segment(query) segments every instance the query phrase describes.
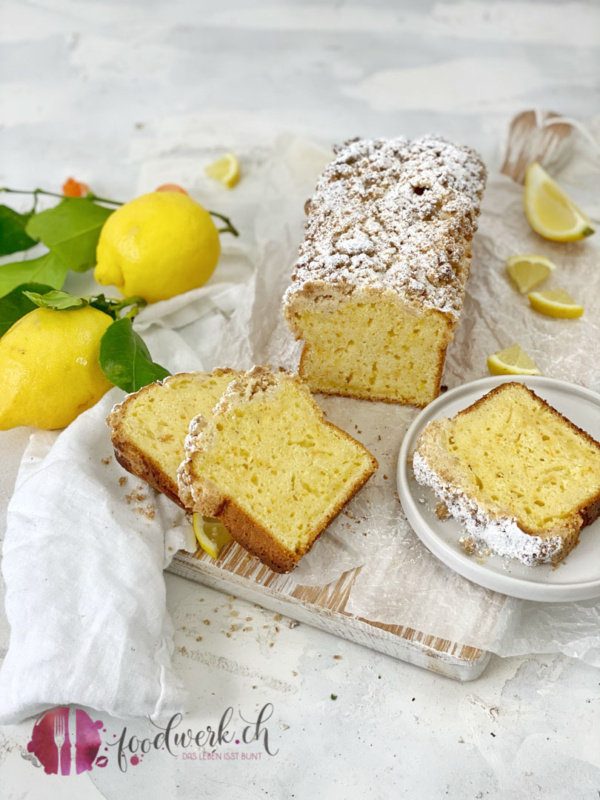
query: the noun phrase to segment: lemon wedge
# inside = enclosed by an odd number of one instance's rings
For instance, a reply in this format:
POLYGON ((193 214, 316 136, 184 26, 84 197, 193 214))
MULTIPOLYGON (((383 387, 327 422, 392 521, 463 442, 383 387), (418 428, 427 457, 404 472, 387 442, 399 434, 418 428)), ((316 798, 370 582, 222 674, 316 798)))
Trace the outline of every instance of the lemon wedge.
POLYGON ((235 154, 230 152, 206 167, 205 171, 211 177, 217 180, 225 186, 231 189, 238 183, 240 176, 240 164, 238 159, 235 154))
POLYGON ((526 255, 517 255, 507 259, 506 264, 507 271, 520 293, 525 294, 540 283, 548 278, 554 271, 556 267, 548 258, 531 254, 526 255))
POLYGON ((203 550, 212 558, 216 559, 223 547, 229 543, 232 539, 231 535, 222 523, 218 519, 210 518, 204 518, 201 514, 193 513, 193 526, 197 541, 203 550))
POLYGON ((584 312, 584 308, 576 303, 574 299, 565 291, 561 289, 555 289, 542 292, 532 292, 528 294, 529 300, 532 307, 539 312, 548 316, 559 318, 576 318, 581 316, 584 312))
POLYGON ((541 375, 540 371, 532 360, 524 350, 517 343, 488 357, 487 361, 488 369, 492 375, 541 375))
POLYGON ((575 241, 580 240, 594 233, 595 229, 589 219, 548 174, 539 163, 535 162, 528 167, 525 178, 524 203, 526 216, 533 229, 540 235, 547 239, 555 241, 575 241))

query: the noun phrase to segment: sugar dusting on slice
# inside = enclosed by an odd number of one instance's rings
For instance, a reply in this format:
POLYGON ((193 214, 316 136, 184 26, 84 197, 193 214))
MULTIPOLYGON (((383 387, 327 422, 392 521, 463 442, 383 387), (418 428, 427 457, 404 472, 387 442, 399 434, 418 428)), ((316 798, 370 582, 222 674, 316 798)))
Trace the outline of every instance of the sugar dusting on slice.
POLYGON ((390 290, 420 305, 437 309, 456 318, 462 306, 465 282, 468 272, 470 242, 476 228, 480 201, 485 186, 486 170, 478 155, 470 148, 452 144, 439 137, 428 136, 414 141, 398 138, 387 140, 357 140, 346 143, 322 174, 310 203, 305 236, 284 303, 288 304, 296 293, 322 283, 349 291, 359 287, 390 290))
POLYGON ((492 518, 470 498, 447 483, 443 482, 420 453, 415 452, 412 459, 413 469, 417 482, 432 488, 437 497, 445 503, 451 515, 465 526, 468 535, 477 543, 482 542, 495 553, 501 556, 517 559, 528 566, 554 562, 565 544, 560 537, 545 538, 528 534, 521 530, 515 518, 502 517, 492 518))

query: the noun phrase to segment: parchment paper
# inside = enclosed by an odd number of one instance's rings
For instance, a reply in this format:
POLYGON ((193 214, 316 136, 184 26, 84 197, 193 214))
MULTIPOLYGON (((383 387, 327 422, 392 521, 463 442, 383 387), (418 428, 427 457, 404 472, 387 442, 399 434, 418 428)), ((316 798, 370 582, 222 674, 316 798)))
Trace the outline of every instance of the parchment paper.
MULTIPOLYGON (((414 408, 316 396, 327 417, 357 437, 374 453, 380 464, 378 472, 304 559, 292 576, 301 584, 324 585, 351 567, 363 565, 346 607, 349 612, 375 621, 398 624, 505 655, 532 652, 561 651, 600 665, 600 606, 597 602, 540 604, 509 598, 482 588, 457 575, 432 556, 408 526, 396 495, 395 467, 402 436, 417 413, 414 408)), ((507 178, 491 173, 483 205, 479 231, 475 240, 472 272, 459 330, 449 351, 443 381, 449 388, 487 375, 486 356, 517 341, 530 353, 544 374, 600 390, 600 269, 598 249, 593 240, 569 244, 555 244, 541 239, 529 227, 522 209, 522 189, 507 178), (505 275, 504 262, 509 255, 532 252, 549 256, 559 269, 545 288, 564 286, 587 307, 582 320, 557 323, 530 310, 526 297, 519 296, 505 275)), ((303 201, 310 196, 317 175, 331 152, 308 141, 281 137, 260 169, 261 203, 253 225, 257 273, 212 357, 212 363, 245 366, 249 360, 296 368, 300 351, 283 322, 280 303, 303 231, 303 201)), ((563 179, 575 174, 578 183, 568 187, 573 195, 596 219, 599 215, 596 193, 599 172, 596 154, 583 139, 575 148, 563 179)))

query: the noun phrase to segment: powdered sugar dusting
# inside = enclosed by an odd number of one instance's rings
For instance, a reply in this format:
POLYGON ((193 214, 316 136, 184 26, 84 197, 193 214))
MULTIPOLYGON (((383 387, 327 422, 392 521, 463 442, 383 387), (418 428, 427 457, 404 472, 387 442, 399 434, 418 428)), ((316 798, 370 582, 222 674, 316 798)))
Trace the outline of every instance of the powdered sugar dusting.
POLYGON ((528 566, 555 562, 565 544, 561 537, 544 538, 528 534, 521 530, 515 518, 502 517, 492 518, 470 498, 450 485, 442 481, 439 476, 429 465, 427 461, 418 451, 413 454, 413 470, 418 483, 431 487, 435 493, 446 505, 450 514, 464 525, 469 536, 476 542, 482 542, 498 555, 516 559, 528 566))
POLYGON ((393 291, 416 303, 440 310, 456 318, 462 306, 465 282, 468 276, 471 240, 474 233, 486 176, 485 166, 471 148, 454 145, 441 138, 428 136, 411 142, 403 138, 384 140, 355 140, 345 144, 321 176, 310 204, 305 236, 285 300, 287 305, 296 293, 322 283, 348 291, 366 287, 393 291))

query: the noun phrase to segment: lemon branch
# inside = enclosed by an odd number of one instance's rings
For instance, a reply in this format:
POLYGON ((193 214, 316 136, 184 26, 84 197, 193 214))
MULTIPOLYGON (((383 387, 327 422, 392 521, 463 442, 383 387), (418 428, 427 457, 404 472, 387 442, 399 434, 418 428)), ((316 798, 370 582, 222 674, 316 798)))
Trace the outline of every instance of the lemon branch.
MULTIPOLYGON (((34 199, 34 212, 37 204, 37 199, 40 195, 58 198, 65 199, 65 195, 38 188, 31 190, 22 190, 5 187, 0 187, 0 192, 15 194, 24 194, 33 195, 34 199)), ((234 236, 238 237, 239 233, 229 218, 221 213, 212 211, 207 209, 210 215, 216 217, 225 223, 225 227, 217 229, 219 233, 230 233, 234 236)), ((93 192, 88 192, 85 198, 92 201, 105 204, 120 207, 125 203, 97 196, 93 192)))
MULTIPOLYGON (((65 199, 65 195, 38 188, 31 190, 20 190, 7 187, 0 187, 0 192, 3 192, 13 194, 29 194, 34 196, 34 208, 37 201, 37 197, 41 195, 65 199)), ((94 201, 116 206, 120 206, 124 204, 121 202, 99 197, 92 193, 88 193, 85 199, 89 199, 94 201)))
POLYGON ((107 301, 118 319, 120 316, 119 312, 126 308, 131 307, 127 313, 123 315, 125 318, 132 319, 147 305, 147 301, 141 297, 137 296, 132 296, 116 302, 109 298, 107 301))
POLYGON ((226 227, 217 229, 219 233, 230 233, 238 238, 239 232, 234 226, 229 218, 217 212, 211 211, 209 209, 209 214, 218 218, 226 223, 226 227))

